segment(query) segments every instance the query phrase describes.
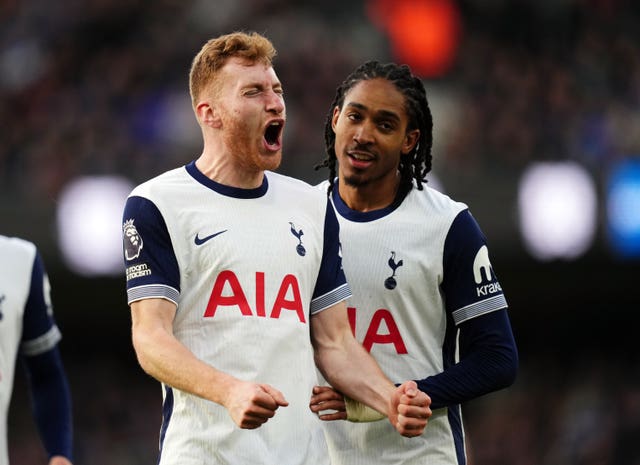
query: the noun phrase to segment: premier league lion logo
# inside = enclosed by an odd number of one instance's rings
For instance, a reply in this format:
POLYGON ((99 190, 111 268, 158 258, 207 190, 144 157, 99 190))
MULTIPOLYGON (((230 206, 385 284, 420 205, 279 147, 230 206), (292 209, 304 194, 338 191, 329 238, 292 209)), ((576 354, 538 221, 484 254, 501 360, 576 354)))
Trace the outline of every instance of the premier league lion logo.
POLYGON ((132 260, 139 257, 141 251, 143 247, 143 243, 142 239, 133 223, 135 221, 132 219, 126 221, 123 225, 123 232, 124 248, 125 256, 126 260, 132 260))

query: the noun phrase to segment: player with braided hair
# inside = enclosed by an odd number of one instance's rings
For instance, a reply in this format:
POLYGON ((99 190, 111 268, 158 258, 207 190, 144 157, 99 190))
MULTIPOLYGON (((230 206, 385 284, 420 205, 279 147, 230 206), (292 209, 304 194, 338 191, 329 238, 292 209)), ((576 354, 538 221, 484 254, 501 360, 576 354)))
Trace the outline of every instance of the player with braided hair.
MULTIPOLYGON (((431 155, 433 122, 424 87, 420 79, 412 75, 407 65, 397 66, 393 64, 382 65, 375 61, 369 61, 359 67, 338 87, 334 101, 330 108, 342 107, 346 95, 351 88, 360 81, 378 78, 385 79, 395 84, 398 89, 402 91, 406 99, 407 112, 410 116, 409 123, 415 126, 407 129, 413 129, 424 128, 421 132, 417 143, 410 153, 400 159, 398 170, 401 176, 399 191, 406 194, 413 186, 412 178, 418 182, 414 185, 421 191, 425 177, 431 170, 432 157, 431 155)), ((327 166, 330 170, 330 179, 334 179, 336 175, 335 133, 332 127, 333 112, 327 115, 324 134, 325 142, 327 149, 327 158, 316 169, 327 166)), ((334 186, 330 183, 329 190, 334 186)))
POLYGON ((326 121, 325 136, 327 157, 321 166, 329 168, 329 179, 319 186, 328 192, 339 221, 343 268, 354 293, 348 300, 351 329, 393 382, 412 378, 431 399, 432 416, 422 436, 409 439, 390 434, 392 429, 375 412, 325 386, 315 386, 309 407, 324 420, 332 464, 467 464, 465 441, 460 404, 510 385, 515 380, 518 358, 504 295, 490 262, 486 239, 466 205, 456 201, 426 185, 426 176, 431 169, 432 119, 424 86, 407 65, 385 64, 373 61, 361 65, 340 85, 326 121), (363 422, 352 425, 339 419, 363 422))

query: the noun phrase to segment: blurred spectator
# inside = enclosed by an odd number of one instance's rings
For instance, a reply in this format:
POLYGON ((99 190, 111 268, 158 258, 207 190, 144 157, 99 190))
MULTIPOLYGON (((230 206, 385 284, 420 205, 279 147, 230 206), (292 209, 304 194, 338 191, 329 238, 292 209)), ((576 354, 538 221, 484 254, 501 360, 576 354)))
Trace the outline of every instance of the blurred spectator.
MULTIPOLYGON (((186 80, 190 54, 211 34, 241 27, 269 31, 282 51, 278 59, 289 107, 288 150, 282 170, 310 180, 315 174, 309 167, 324 156, 320 129, 333 91, 341 76, 364 58, 391 59, 383 39, 366 20, 364 3, 312 2, 303 9, 290 0, 224 2, 228 8, 206 2, 95 0, 85 2, 62 0, 54 7, 42 0, 3 2, 0 11, 0 111, 4 127, 0 135, 0 188, 27 199, 54 196, 71 177, 80 174, 125 173, 136 183, 145 174, 189 161, 199 153, 199 139, 187 95, 186 80), (343 14, 329 14, 332 5, 343 14)), ((464 33, 456 68, 443 78, 459 96, 460 119, 453 121, 442 153, 436 153, 436 171, 481 173, 497 164, 517 171, 533 159, 579 159, 596 171, 625 155, 640 152, 640 132, 631 130, 640 123, 640 33, 636 27, 640 8, 624 2, 569 1, 552 8, 553 2, 493 2, 459 1, 464 19, 464 33)))

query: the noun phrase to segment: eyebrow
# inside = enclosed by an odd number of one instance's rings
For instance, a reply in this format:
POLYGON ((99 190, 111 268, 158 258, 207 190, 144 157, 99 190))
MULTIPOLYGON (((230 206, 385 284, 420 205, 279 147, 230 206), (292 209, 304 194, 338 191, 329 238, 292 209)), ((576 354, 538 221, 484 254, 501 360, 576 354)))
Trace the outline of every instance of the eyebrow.
POLYGON ((284 90, 282 83, 278 82, 274 83, 267 83, 260 81, 253 81, 241 86, 241 89, 256 89, 263 90, 268 88, 272 88, 274 90, 284 90))
MULTIPOLYGON (((381 110, 376 113, 375 117, 382 117, 387 119, 391 119, 399 122, 401 120, 399 116, 395 112, 387 110, 381 110)), ((360 103, 356 102, 350 102, 345 106, 355 108, 363 111, 367 111, 368 107, 360 103)))

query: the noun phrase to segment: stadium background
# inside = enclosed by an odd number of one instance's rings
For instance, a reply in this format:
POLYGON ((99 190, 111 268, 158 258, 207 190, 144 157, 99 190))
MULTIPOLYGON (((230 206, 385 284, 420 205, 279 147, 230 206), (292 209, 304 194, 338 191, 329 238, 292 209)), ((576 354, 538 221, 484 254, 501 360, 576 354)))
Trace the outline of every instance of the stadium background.
MULTIPOLYGON (((280 52, 275 67, 285 87, 288 116, 282 172, 315 182, 327 175, 312 168, 323 156, 322 127, 337 84, 358 64, 367 59, 408 62, 424 76, 435 119, 433 183, 454 198, 468 203, 488 238, 493 263, 506 294, 521 357, 521 369, 516 385, 466 406, 471 465, 640 464, 640 376, 637 338, 640 304, 640 257, 633 253, 623 258, 607 228, 608 175, 622 162, 640 159, 640 7, 632 1, 600 0, 396 0, 343 1, 243 0, 129 0, 3 0, 0 4, 0 233, 31 239, 40 246, 50 274, 56 315, 65 337, 60 345, 69 373, 74 402, 77 464, 153 464, 160 416, 161 389, 137 367, 129 336, 129 318, 122 274, 84 275, 68 264, 61 251, 59 205, 66 188, 77 178, 115 176, 136 183, 195 158, 200 150, 199 133, 188 103, 187 73, 191 58, 207 38, 239 28, 268 34, 280 52), (527 168, 538 162, 569 162, 587 173, 597 191, 596 228, 589 243, 575 256, 540 259, 527 248, 519 227, 518 184, 527 168)), ((24 378, 18 373, 9 423, 12 465, 44 463, 27 405, 24 378)), ((79 250, 90 239, 81 227, 74 239, 79 250)), ((639 188, 634 209, 640 210, 639 188)))

